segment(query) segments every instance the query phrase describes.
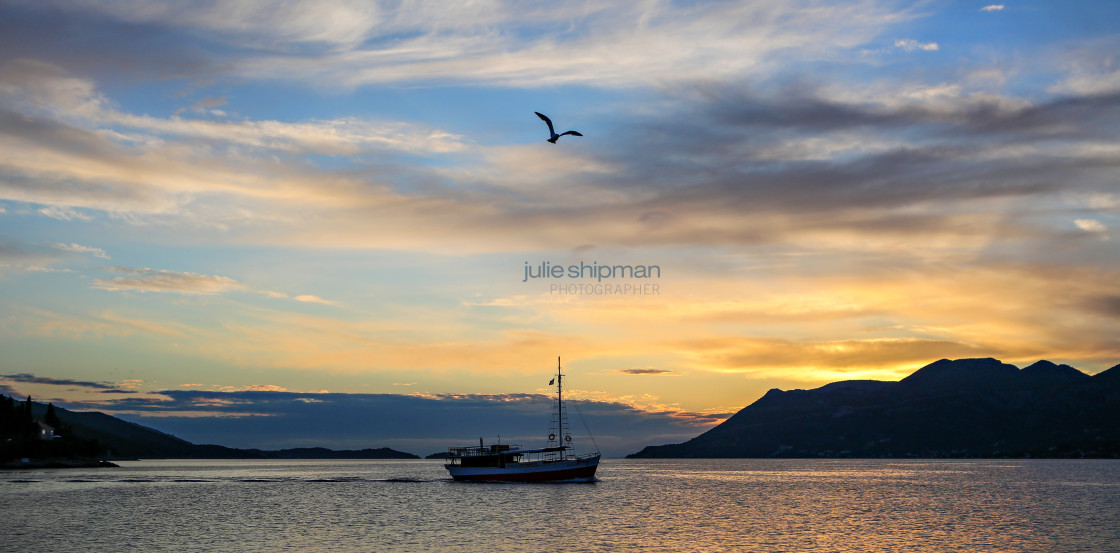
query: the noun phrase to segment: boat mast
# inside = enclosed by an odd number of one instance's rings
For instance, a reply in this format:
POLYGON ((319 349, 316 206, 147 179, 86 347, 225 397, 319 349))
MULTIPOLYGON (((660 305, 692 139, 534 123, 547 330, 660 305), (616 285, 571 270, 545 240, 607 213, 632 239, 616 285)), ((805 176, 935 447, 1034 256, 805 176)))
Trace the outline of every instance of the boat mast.
POLYGON ((558 413, 558 430, 560 433, 559 439, 561 440, 560 445, 564 445, 564 425, 563 423, 564 419, 562 397, 562 377, 560 360, 560 356, 558 356, 557 388, 558 404, 557 415, 558 413))
MULTIPOLYGON (((558 396, 558 422, 560 438, 560 446, 570 449, 572 448, 572 444, 571 429, 564 408, 562 397, 562 375, 560 361, 558 356, 558 373, 557 380, 558 388, 557 392, 558 396)), ((560 457, 567 458, 570 452, 562 451, 560 457)))
POLYGON ((557 451, 547 453, 545 458, 554 459, 564 459, 569 455, 564 451, 572 448, 571 429, 564 410, 562 391, 562 372, 560 359, 558 355, 557 362, 557 373, 555 378, 550 381, 548 385, 557 384, 557 395, 556 408, 550 419, 550 429, 548 439, 548 447, 555 447, 562 448, 557 451))

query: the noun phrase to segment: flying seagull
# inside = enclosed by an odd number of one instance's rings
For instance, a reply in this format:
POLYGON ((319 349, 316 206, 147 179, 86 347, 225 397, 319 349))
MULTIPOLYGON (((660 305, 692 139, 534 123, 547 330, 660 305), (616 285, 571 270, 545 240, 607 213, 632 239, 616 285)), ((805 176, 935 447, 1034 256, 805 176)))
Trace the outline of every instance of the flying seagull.
POLYGON ((576 131, 570 130, 563 133, 557 134, 554 129, 552 121, 546 116, 538 112, 533 112, 548 125, 550 136, 548 142, 555 144, 560 137, 565 135, 582 136, 582 134, 576 131))

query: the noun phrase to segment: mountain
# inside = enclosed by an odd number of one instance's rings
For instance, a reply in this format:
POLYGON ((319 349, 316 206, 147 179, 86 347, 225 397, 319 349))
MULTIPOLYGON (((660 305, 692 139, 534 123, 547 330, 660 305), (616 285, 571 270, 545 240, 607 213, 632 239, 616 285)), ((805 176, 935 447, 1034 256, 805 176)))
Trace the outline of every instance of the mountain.
POLYGON ((1088 375, 1068 365, 1057 365, 1049 361, 1042 360, 1022 369, 1022 375, 1028 378, 1053 382, 1057 382, 1086 381, 1092 378, 1088 375))
MULTIPOLYGON (((59 420, 70 429, 74 436, 88 440, 95 440, 115 458, 184 458, 283 459, 419 459, 417 455, 385 448, 354 450, 333 450, 322 448, 300 448, 271 451, 256 449, 241 449, 209 444, 195 444, 174 436, 137 424, 125 421, 100 412, 83 412, 71 411, 55 406, 54 410, 59 420)), ((35 418, 42 419, 48 410, 45 404, 32 402, 32 413, 35 418)))
MULTIPOLYGON (((179 458, 188 458, 196 455, 201 447, 179 438, 138 424, 125 421, 100 412, 80 412, 70 411, 56 406, 55 411, 60 421, 71 428, 74 435, 87 439, 95 439, 115 457, 129 458, 134 457, 179 458)), ((39 419, 45 414, 46 406, 39 403, 34 403, 33 413, 39 419)))
POLYGON ((990 358, 935 361, 897 382, 867 381, 843 381, 810 390, 772 390, 718 426, 685 443, 647 447, 627 458, 797 457, 1120 457, 1120 364, 1092 377, 1067 365, 1042 360, 1023 369, 990 358))
POLYGON ((1095 375, 1092 378, 1100 383, 1104 384, 1120 386, 1120 364, 1113 367, 1095 375))

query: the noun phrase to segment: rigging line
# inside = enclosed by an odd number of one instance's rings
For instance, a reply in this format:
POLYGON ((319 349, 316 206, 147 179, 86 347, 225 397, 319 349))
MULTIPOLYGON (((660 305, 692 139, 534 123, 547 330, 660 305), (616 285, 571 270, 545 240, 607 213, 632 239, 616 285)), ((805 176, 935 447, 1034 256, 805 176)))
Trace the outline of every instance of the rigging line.
POLYGON ((572 404, 575 408, 582 424, 583 424, 588 436, 591 440, 596 450, 596 453, 600 453, 599 448, 584 418, 577 402, 572 404))

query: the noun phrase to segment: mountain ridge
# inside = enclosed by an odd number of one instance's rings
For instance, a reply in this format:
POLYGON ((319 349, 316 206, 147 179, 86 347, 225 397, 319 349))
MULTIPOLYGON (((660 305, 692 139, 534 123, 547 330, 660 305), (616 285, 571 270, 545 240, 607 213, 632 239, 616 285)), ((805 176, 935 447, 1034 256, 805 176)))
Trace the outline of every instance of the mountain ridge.
POLYGON ((771 390, 717 426, 684 443, 647 447, 627 458, 782 457, 1120 457, 1120 364, 1091 377, 1070 366, 1041 361, 1022 369, 992 358, 934 361, 899 381, 838 381, 810 390, 771 390))
MULTIPOLYGON (((368 448, 357 450, 335 450, 319 447, 309 447, 269 450, 236 448, 212 444, 195 444, 167 433, 96 411, 71 411, 54 405, 55 414, 74 436, 87 440, 96 440, 109 457, 117 459, 142 458, 227 459, 420 459, 417 455, 388 448, 368 448)), ((32 401, 32 415, 41 421, 47 413, 47 404, 32 401)))

